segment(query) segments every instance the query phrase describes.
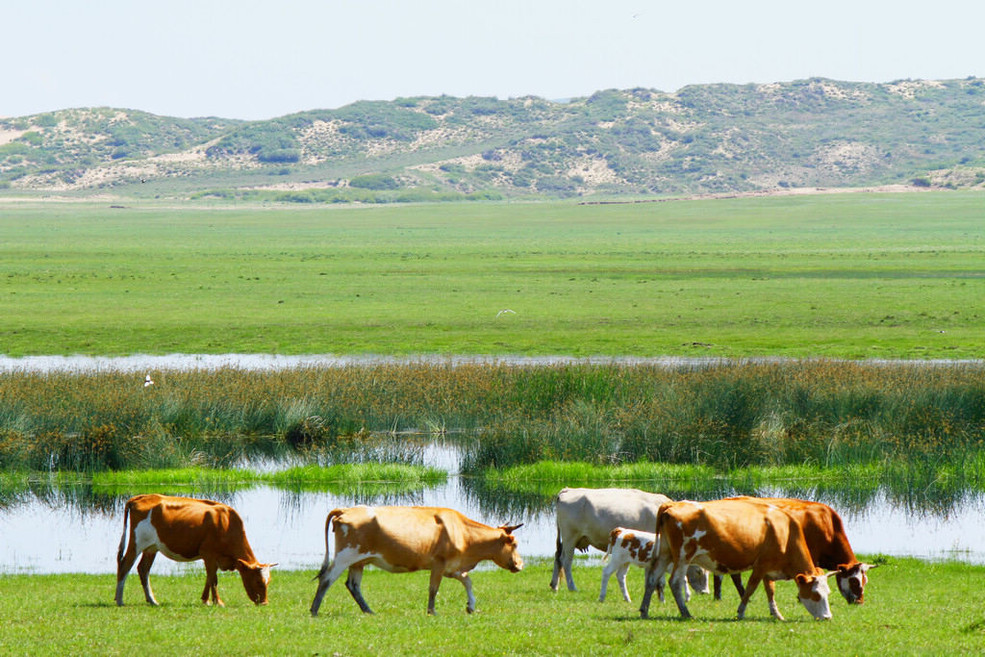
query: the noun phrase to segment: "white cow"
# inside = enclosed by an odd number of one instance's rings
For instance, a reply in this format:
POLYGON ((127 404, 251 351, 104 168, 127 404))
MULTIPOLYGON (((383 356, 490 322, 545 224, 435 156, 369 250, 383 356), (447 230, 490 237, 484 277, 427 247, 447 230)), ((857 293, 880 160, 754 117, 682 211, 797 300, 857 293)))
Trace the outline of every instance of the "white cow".
MULTIPOLYGON (((557 591, 562 568, 570 591, 577 591, 571 569, 575 549, 586 551, 590 545, 601 551, 607 551, 612 530, 619 527, 650 532, 655 531, 657 511, 662 503, 672 501, 667 496, 634 489, 613 488, 603 489, 577 488, 563 488, 556 498, 557 540, 553 574, 550 585, 553 591, 557 591)), ((707 577, 704 574, 704 586, 692 580, 691 585, 701 592, 708 592, 707 577)))

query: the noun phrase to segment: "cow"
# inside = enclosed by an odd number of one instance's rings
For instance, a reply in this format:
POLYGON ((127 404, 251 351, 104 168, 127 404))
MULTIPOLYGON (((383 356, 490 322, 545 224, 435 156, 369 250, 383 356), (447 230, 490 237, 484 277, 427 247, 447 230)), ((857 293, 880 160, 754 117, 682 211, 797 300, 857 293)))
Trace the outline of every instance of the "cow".
MULTIPOLYGON (((633 530, 622 527, 618 527, 610 532, 610 540, 603 561, 602 579, 599 602, 604 602, 606 595, 608 583, 613 573, 615 573, 625 602, 632 602, 626 584, 626 575, 631 564, 645 569, 649 564, 656 541, 655 534, 638 530, 633 530)), ((708 583, 707 572, 700 568, 688 568, 686 584, 690 583, 698 590, 707 593, 708 583)), ((690 599, 690 587, 686 587, 686 598, 690 599)), ((662 587, 658 586, 661 602, 663 598, 662 587)))
POLYGON ((203 559, 206 570, 206 582, 202 597, 202 603, 224 607, 217 590, 217 570, 238 571, 248 596, 256 605, 266 605, 270 570, 276 563, 265 564, 258 562, 247 540, 241 518, 231 507, 215 501, 150 494, 131 497, 124 506, 123 533, 118 550, 116 604, 122 607, 125 580, 139 552, 142 556, 137 568, 147 603, 158 606, 149 582, 149 572, 158 552, 173 560, 183 562, 203 559))
MULTIPOLYGON (((563 569, 569 591, 577 591, 572 574, 572 564, 575 549, 586 551, 591 546, 603 552, 607 551, 612 530, 618 527, 649 532, 654 530, 657 510, 661 504, 671 501, 667 496, 635 489, 613 488, 600 489, 584 488, 563 488, 555 499, 557 532, 554 566, 550 587, 557 592, 561 573, 563 569)), ((688 572, 688 578, 692 586, 700 592, 708 592, 707 574, 696 568, 688 572)), ((663 599, 662 582, 659 599, 663 599)))
POLYGON ((779 620, 783 620, 775 601, 775 579, 794 579, 798 588, 798 598, 816 619, 829 619, 831 614, 828 602, 829 589, 826 575, 812 560, 800 524, 789 514, 776 506, 738 499, 727 499, 701 503, 689 501, 665 503, 658 511, 656 523, 657 548, 647 570, 646 587, 640 610, 641 618, 647 618, 651 596, 668 567, 672 566, 670 578, 672 590, 682 618, 691 618, 682 592, 685 567, 691 564, 699 565, 715 573, 727 574, 752 571, 737 611, 737 618, 742 620, 750 597, 762 580, 767 595, 771 614, 779 620))
MULTIPOLYGON (((847 538, 841 518, 830 506, 822 503, 791 498, 765 498, 739 497, 733 498, 774 505, 782 509, 795 518, 801 526, 808 548, 815 565, 824 569, 836 571, 835 576, 839 591, 849 604, 862 604, 864 600, 864 587, 867 582, 867 571, 877 566, 858 561, 847 538)), ((720 575, 715 575, 715 592, 720 591, 720 575)), ((737 587, 741 594, 741 586, 737 587)))
POLYGON ((346 587, 363 612, 373 613, 361 594, 361 582, 364 566, 373 565, 389 572, 407 572, 431 570, 427 614, 435 615, 435 599, 443 576, 459 580, 465 588, 467 599, 466 612, 475 612, 476 602, 469 573, 480 561, 491 560, 500 567, 515 573, 524 568, 513 532, 522 525, 491 527, 475 521, 452 509, 431 507, 382 506, 378 507, 356 506, 335 509, 328 514, 325 527, 326 557, 317 578, 319 582, 310 610, 312 616, 316 616, 326 591, 348 568, 346 587), (331 560, 329 531, 334 533, 335 559, 331 560))

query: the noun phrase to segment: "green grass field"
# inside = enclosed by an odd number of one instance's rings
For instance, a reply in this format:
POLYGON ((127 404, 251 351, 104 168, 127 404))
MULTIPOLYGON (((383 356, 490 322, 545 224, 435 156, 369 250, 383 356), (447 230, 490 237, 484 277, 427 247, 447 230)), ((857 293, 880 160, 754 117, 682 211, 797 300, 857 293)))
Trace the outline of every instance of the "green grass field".
POLYGON ((0 353, 15 356, 32 354, 243 353, 616 355, 807 356, 858 358, 982 358, 981 324, 985 311, 985 233, 982 229, 983 196, 972 193, 822 195, 610 205, 476 203, 340 208, 133 205, 122 209, 94 203, 9 203, 0 209, 0 353))
POLYGON ((315 590, 314 571, 274 572, 268 607, 253 607, 235 574, 220 573, 219 588, 227 608, 203 607, 199 601, 205 574, 200 566, 187 575, 150 577, 160 608, 145 605, 135 572, 128 578, 124 608, 114 606, 115 575, 0 575, 0 653, 7 655, 396 655, 565 655, 612 654, 751 655, 778 654, 845 655, 979 655, 985 646, 985 594, 981 585, 985 567, 889 558, 871 572, 864 605, 849 607, 836 592, 831 593, 833 620, 817 623, 796 601, 792 583, 777 583, 777 603, 787 622, 771 619, 763 590, 755 592, 743 621, 734 620, 738 600, 733 589, 726 587, 721 603, 699 595, 688 604, 695 620, 680 622, 674 602, 652 603, 650 620, 642 621, 637 613, 643 580, 642 570, 634 569, 628 575, 633 603, 624 603, 613 580, 606 603, 597 603, 601 569, 598 565, 575 568, 579 592, 549 591, 550 562, 531 563, 519 574, 481 570, 472 574, 479 613, 466 615, 463 586, 447 578, 441 585, 435 618, 426 616, 427 573, 393 574, 367 568, 362 590, 375 615, 362 615, 340 580, 328 591, 317 619, 307 613, 315 590))

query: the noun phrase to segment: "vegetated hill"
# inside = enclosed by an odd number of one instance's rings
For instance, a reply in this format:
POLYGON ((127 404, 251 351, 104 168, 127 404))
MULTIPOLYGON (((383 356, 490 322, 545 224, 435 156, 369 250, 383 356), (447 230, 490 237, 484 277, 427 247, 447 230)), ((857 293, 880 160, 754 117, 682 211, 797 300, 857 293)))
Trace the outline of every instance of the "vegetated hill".
POLYGON ((398 201, 434 199, 583 196, 610 197, 752 192, 794 188, 853 187, 900 183, 920 186, 983 187, 985 178, 985 80, 899 81, 885 84, 842 82, 816 78, 785 83, 738 85, 724 84, 688 86, 673 94, 644 89, 608 90, 562 103, 531 97, 506 100, 481 97, 420 97, 356 103, 333 110, 315 110, 263 121, 167 118, 136 111, 103 108, 66 110, 0 121, 0 186, 6 194, 113 192, 122 195, 239 197, 299 202, 398 201))

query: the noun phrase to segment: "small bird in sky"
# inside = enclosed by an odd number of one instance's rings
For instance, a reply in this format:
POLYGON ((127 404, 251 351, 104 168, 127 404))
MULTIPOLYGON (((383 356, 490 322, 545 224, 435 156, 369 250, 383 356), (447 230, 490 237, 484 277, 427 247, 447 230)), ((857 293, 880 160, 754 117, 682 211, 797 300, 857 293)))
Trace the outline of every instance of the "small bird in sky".
POLYGON ((497 318, 506 313, 516 314, 514 310, 508 309, 503 309, 498 312, 496 316, 497 318))
POLYGON ((154 381, 152 379, 150 374, 147 374, 144 381, 144 388, 154 385, 154 381))

